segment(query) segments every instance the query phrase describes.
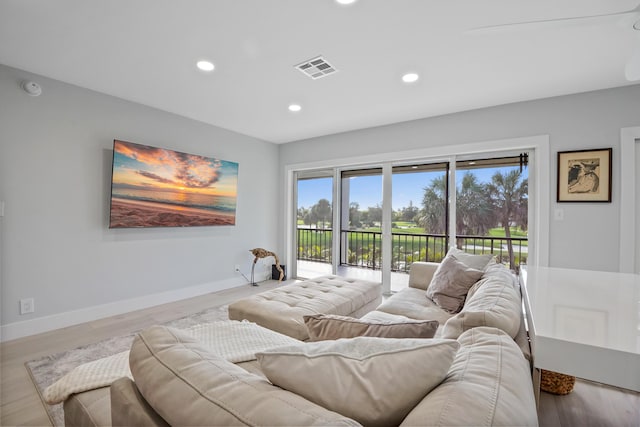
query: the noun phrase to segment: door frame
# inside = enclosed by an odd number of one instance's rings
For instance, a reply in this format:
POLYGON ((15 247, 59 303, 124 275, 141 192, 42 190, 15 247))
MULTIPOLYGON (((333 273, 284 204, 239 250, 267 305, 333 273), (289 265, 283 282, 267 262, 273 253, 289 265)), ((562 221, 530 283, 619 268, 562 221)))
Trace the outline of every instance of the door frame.
POLYGON ((640 249, 636 247, 637 242, 636 237, 639 230, 636 230, 636 215, 640 213, 636 211, 636 191, 640 190, 636 188, 636 181, 640 172, 635 163, 637 152, 640 148, 640 127, 628 127, 621 129, 620 144, 620 183, 621 193, 620 208, 619 271, 625 273, 640 273, 640 263, 636 258, 637 253, 640 249))
POLYGON ((285 190, 284 195, 285 214, 282 225, 284 232, 284 251, 286 263, 293 267, 296 255, 295 246, 296 204, 294 199, 295 173, 317 169, 361 167, 370 164, 382 165, 388 162, 417 161, 415 162, 448 160, 457 156, 467 156, 476 154, 495 153, 518 150, 530 151, 529 187, 529 233, 530 237, 528 264, 536 266, 549 266, 550 169, 550 158, 549 135, 531 136, 426 148, 414 150, 382 153, 356 157, 342 158, 284 165, 285 190))

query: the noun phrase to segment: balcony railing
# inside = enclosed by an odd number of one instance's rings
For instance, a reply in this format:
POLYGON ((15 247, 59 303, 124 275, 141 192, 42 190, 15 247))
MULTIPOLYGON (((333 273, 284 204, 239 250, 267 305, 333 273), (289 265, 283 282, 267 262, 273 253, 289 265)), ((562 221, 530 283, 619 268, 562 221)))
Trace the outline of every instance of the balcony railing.
POLYGON ((332 263, 332 229, 322 229, 306 227, 297 227, 297 245, 298 243, 297 259, 300 260, 312 261, 326 263, 332 263))
MULTIPOLYGON (((428 234, 392 233, 392 272, 408 272, 411 264, 415 261, 421 261, 440 262, 446 254, 448 246, 448 237, 444 235, 428 234)), ((493 254, 496 258, 497 262, 502 263, 516 270, 522 265, 526 264, 528 255, 528 238, 508 237, 477 236, 461 235, 456 237, 456 246, 466 252, 473 254, 493 254), (509 254, 509 242, 512 242, 513 260, 509 254)), ((343 230, 341 234, 341 265, 380 270, 382 261, 382 232, 343 230)), ((302 260, 328 263, 332 263, 332 229, 298 228, 298 252, 297 259, 302 260)))

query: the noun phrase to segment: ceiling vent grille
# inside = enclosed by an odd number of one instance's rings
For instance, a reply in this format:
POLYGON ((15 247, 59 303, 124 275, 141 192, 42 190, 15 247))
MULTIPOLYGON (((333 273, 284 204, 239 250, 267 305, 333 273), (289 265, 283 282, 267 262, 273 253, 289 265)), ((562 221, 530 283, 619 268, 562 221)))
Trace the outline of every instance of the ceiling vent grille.
POLYGON ((315 80, 329 75, 337 72, 338 70, 327 62, 321 55, 312 59, 306 61, 295 66, 295 68, 311 78, 315 80))

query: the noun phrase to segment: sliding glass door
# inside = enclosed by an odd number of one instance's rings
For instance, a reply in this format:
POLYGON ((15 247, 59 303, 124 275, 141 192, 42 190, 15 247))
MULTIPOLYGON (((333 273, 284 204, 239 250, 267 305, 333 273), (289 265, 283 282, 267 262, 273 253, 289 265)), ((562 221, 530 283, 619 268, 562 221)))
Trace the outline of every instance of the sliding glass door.
POLYGON ((298 277, 309 278, 333 273, 333 203, 334 198, 333 183, 333 170, 299 173, 296 182, 296 245, 297 249, 296 262, 296 273, 298 277))
POLYGON ((355 267, 369 270, 368 272, 351 269, 343 269, 343 274, 352 276, 357 272, 362 277, 366 276, 373 280, 381 280, 380 272, 382 264, 382 191, 382 168, 377 168, 357 170, 347 170, 341 172, 341 202, 340 265, 346 267, 355 267))
POLYGON ((447 233, 449 216, 448 203, 448 163, 393 166, 392 171, 392 218, 391 290, 397 290, 407 286, 409 268, 414 261, 440 261, 446 253, 448 245, 447 233))
POLYGON ((460 161, 456 162, 456 247, 470 253, 493 253, 497 261, 506 265, 515 271, 522 264, 526 264, 528 256, 528 172, 526 155, 520 156, 460 161))
POLYGON ((381 280, 386 290, 397 290, 407 286, 410 266, 415 261, 440 262, 452 245, 471 253, 492 253, 498 261, 516 270, 528 259, 528 189, 527 156, 523 154, 509 157, 450 157, 447 161, 394 164, 390 162, 359 169, 341 168, 301 173, 296 180, 297 221, 296 225, 297 269, 299 277, 313 277, 321 274, 336 273, 342 276, 381 280))

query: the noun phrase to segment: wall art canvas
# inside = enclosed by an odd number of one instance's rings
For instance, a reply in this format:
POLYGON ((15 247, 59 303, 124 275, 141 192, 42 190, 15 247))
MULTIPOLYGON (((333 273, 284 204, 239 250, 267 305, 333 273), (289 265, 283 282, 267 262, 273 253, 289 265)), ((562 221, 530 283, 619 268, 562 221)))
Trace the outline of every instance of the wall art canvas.
POLYGON ((605 149, 558 152, 558 177, 557 202, 611 202, 612 148, 605 149))
POLYGON ((178 227, 235 225, 238 175, 238 163, 208 157, 122 141, 114 139, 110 215, 110 228, 153 227, 178 227))

